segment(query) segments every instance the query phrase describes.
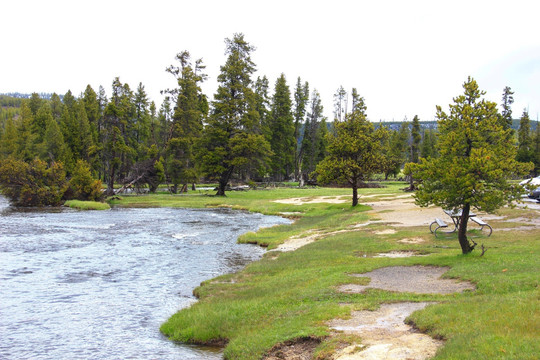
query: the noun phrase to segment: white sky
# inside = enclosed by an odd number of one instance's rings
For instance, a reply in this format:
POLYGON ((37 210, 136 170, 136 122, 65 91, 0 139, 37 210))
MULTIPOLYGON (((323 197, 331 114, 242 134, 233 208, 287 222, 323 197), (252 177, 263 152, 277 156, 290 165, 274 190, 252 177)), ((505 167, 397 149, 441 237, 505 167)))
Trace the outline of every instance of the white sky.
POLYGON ((252 57, 260 74, 269 77, 272 91, 277 76, 284 72, 292 92, 298 76, 320 92, 327 117, 333 118, 333 95, 341 84, 348 92, 354 86, 366 100, 369 118, 374 121, 411 119, 416 113, 422 121, 434 119, 436 104, 446 109, 452 98, 462 93, 462 85, 469 75, 475 78, 490 100, 500 103, 503 87, 510 86, 514 92, 513 116, 518 118, 526 106, 532 119, 537 119, 540 109, 540 0, 489 1, 363 1, 329 0, 325 1, 281 0, 266 1, 204 0, 107 1, 13 0, 0 4, 0 92, 53 92, 64 94, 69 89, 78 96, 89 83, 96 91, 102 85, 109 95, 113 79, 117 76, 134 90, 142 81, 150 98, 160 104, 163 98, 158 91, 175 86, 173 77, 164 71, 179 51, 189 50, 193 58, 203 58, 209 78, 203 89, 211 99, 217 86, 216 78, 225 60, 225 38, 232 38, 234 33, 243 32, 248 42, 257 48, 252 57))

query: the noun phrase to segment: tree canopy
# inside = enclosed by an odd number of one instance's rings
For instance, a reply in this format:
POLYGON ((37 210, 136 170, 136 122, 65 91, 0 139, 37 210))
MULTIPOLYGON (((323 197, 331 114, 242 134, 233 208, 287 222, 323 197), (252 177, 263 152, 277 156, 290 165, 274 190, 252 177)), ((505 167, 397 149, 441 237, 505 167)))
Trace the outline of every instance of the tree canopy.
POLYGON ((358 205, 358 194, 357 189, 375 173, 380 171, 382 143, 385 133, 383 127, 375 130, 372 123, 368 121, 363 111, 356 110, 350 113, 345 116, 345 120, 335 124, 334 132, 328 132, 328 155, 318 164, 316 172, 318 176, 318 181, 322 183, 327 183, 335 181, 340 182, 346 182, 352 189, 353 193, 352 206, 358 205))
POLYGON ((421 163, 410 165, 415 178, 422 180, 415 195, 416 202, 421 206, 436 205, 448 210, 461 211, 461 217, 458 238, 463 253, 469 253, 474 249, 474 245, 468 239, 466 235, 468 217, 472 208, 480 211, 491 212, 506 204, 510 204, 521 197, 522 189, 508 181, 512 177, 525 174, 531 169, 530 164, 523 164, 515 161, 516 147, 512 142, 506 140, 511 129, 501 124, 495 103, 481 98, 486 93, 481 91, 476 81, 470 77, 463 85, 464 93, 454 98, 454 103, 450 105, 449 113, 444 112, 440 106, 437 107, 437 113, 439 133, 439 144, 438 149, 440 154, 438 158, 421 159, 421 163))

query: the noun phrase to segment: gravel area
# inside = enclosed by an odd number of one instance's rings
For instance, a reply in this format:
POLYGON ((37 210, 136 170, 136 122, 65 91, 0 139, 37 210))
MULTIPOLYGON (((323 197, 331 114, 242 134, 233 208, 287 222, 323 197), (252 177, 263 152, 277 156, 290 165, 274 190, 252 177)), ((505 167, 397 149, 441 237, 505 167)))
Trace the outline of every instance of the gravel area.
POLYGON ((340 291, 348 293, 359 293, 369 288, 376 288, 391 291, 421 293, 433 293, 446 294, 468 290, 474 290, 475 288, 473 284, 452 279, 443 279, 439 278, 450 268, 441 267, 419 266, 395 266, 377 269, 371 272, 360 274, 354 274, 351 276, 360 277, 369 277, 372 281, 367 285, 363 285, 349 284, 339 287, 340 291))

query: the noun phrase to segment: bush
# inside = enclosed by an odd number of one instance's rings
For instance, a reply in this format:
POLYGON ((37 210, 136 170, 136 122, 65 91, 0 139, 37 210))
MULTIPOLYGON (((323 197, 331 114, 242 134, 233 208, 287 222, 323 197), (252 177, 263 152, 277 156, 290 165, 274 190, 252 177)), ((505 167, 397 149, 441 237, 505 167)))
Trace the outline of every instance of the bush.
POLYGON ((60 206, 63 202, 64 194, 68 188, 68 184, 66 180, 66 174, 62 163, 58 162, 54 162, 49 166, 42 160, 36 159, 29 163, 11 158, 0 161, 0 189, 5 196, 8 197, 11 203, 17 206, 60 206))
POLYGON ((91 174, 90 167, 86 161, 82 160, 78 160, 72 173, 72 176, 69 182, 70 192, 70 198, 87 201, 99 201, 103 199, 102 185, 101 181, 93 178, 91 174))

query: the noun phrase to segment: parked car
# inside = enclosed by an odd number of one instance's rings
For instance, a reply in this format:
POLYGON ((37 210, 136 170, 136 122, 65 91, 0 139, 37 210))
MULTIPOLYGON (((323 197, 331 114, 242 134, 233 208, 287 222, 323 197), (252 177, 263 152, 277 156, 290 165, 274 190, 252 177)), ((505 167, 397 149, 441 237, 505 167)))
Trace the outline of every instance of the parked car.
POLYGON ((540 176, 536 176, 538 177, 528 179, 521 182, 520 181, 520 185, 524 186, 530 193, 529 193, 528 197, 532 199, 535 199, 540 202, 540 176))
POLYGON ((532 191, 532 193, 528 195, 529 197, 529 198, 537 200, 539 203, 540 201, 540 187, 532 191))

